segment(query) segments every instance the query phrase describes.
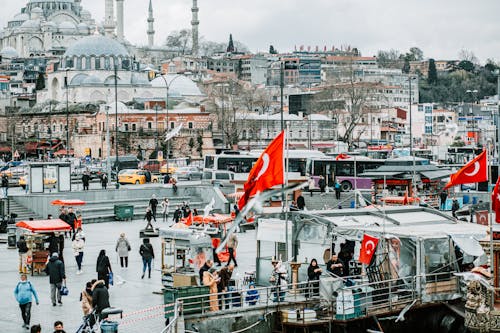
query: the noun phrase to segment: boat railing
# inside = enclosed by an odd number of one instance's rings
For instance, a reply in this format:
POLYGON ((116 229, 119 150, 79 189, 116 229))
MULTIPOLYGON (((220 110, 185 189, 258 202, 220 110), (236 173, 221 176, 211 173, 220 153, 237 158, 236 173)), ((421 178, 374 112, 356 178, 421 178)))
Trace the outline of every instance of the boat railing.
MULTIPOLYGON (((247 311, 261 307, 268 308, 274 305, 291 306, 295 308, 319 304, 338 320, 342 320, 398 311, 410 305, 442 301, 456 298, 460 293, 460 283, 459 278, 448 272, 421 275, 395 279, 367 282, 354 281, 354 285, 350 285, 354 280, 341 278, 326 280, 285 284, 278 286, 261 287, 252 289, 234 290, 218 293, 183 297, 176 300, 175 317, 172 321, 176 321, 178 316, 194 316, 218 314, 222 315, 231 312, 247 311)), ((163 333, 175 332, 167 330, 163 333)))
POLYGON ((168 324, 166 326, 161 332, 162 333, 176 333, 177 331, 177 326, 179 318, 180 313, 179 308, 179 302, 175 302, 173 310, 173 315, 169 320, 168 324))

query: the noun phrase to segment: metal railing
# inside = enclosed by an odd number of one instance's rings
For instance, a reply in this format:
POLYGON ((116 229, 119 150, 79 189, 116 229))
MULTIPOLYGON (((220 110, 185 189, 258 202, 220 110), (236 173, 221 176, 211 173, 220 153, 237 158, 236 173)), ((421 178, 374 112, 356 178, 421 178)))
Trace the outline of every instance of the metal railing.
POLYGON ((179 302, 175 302, 174 308, 173 311, 173 317, 170 318, 169 321, 168 325, 160 332, 162 333, 176 333, 177 331, 177 326, 179 318, 179 302))
POLYGON ((175 303, 174 315, 169 325, 162 333, 173 333, 179 316, 197 316, 211 314, 223 314, 231 312, 247 311, 257 307, 266 308, 283 304, 287 306, 293 305, 293 309, 298 309, 297 316, 304 318, 306 307, 310 308, 311 303, 320 303, 328 310, 330 318, 334 317, 338 320, 345 320, 383 313, 389 313, 401 310, 406 306, 445 300, 447 299, 446 295, 452 296, 460 293, 460 279, 451 272, 446 272, 371 282, 362 282, 362 276, 335 279, 340 282, 340 288, 334 291, 330 299, 325 298, 320 286, 325 282, 316 281, 285 284, 278 286, 261 287, 252 289, 236 290, 218 293, 192 296, 177 299, 175 303), (356 284, 347 287, 349 281, 356 284))

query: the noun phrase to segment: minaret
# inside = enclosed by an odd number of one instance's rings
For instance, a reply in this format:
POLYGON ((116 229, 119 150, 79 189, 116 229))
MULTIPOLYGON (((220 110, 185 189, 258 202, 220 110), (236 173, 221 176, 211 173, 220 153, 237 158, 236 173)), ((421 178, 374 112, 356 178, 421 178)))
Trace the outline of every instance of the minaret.
POLYGON ((148 26, 147 34, 148 36, 148 47, 151 48, 153 47, 154 43, 154 36, 155 32, 153 24, 154 24, 153 9, 152 4, 152 0, 149 1, 148 20, 147 18, 148 26))
POLYGON ((113 1, 115 0, 105 0, 105 18, 103 28, 104 26, 105 35, 108 37, 113 37, 114 35, 115 26, 114 15, 114 10, 113 1))
POLYGON ((192 19, 191 23, 192 27, 192 55, 194 56, 198 56, 199 47, 198 42, 198 28, 199 24, 198 15, 199 10, 197 6, 197 0, 193 0, 193 5, 191 10, 192 12, 192 19))
POLYGON ((124 3, 123 5, 124 0, 116 0, 117 10, 117 36, 118 40, 124 40, 124 3))

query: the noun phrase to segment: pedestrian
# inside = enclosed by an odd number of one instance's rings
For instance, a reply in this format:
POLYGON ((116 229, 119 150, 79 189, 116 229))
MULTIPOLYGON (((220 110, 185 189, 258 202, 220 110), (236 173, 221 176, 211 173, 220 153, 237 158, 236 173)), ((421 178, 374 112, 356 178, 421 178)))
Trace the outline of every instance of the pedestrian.
POLYGON ((341 277, 344 276, 344 266, 343 262, 339 259, 337 254, 334 252, 331 256, 330 260, 326 263, 326 265, 327 271, 331 273, 337 277, 341 277))
POLYGON ((58 253, 59 255, 59 238, 54 234, 56 233, 50 233, 48 237, 47 241, 49 244, 47 249, 49 252, 50 253, 58 253))
POLYGON ((106 190, 107 188, 108 181, 108 177, 106 173, 103 173, 101 179, 101 183, 102 189, 106 190))
POLYGON ((304 210, 306 205, 305 204, 305 198, 301 195, 300 194, 297 198, 296 204, 297 202, 297 208, 300 210, 304 210))
POLYGON ((116 251, 120 259, 120 264, 122 268, 128 268, 128 258, 129 252, 131 249, 130 243, 129 242, 125 235, 125 233, 121 233, 119 239, 118 239, 115 247, 115 251, 116 251))
POLYGON ((152 194, 152 196, 150 200, 149 201, 149 206, 151 209, 152 214, 153 218, 155 221, 156 223, 156 215, 158 203, 158 201, 155 194, 152 194))
POLYGON ((271 261, 273 267, 270 282, 275 284, 274 295, 273 302, 284 302, 287 286, 287 273, 286 269, 282 263, 282 262, 275 259, 271 261))
POLYGON ((61 295, 60 291, 62 286, 66 283, 66 279, 64 263, 60 260, 57 252, 53 252, 44 270, 47 275, 49 275, 49 280, 51 292, 51 297, 52 305, 56 307, 56 299, 60 306, 62 304, 61 295))
POLYGON ((83 191, 88 190, 89 190, 90 175, 89 174, 87 171, 85 171, 82 176, 83 191))
POLYGON ((236 268, 238 265, 234 255, 236 249, 238 245, 238 239, 236 235, 237 234, 233 232, 229 237, 227 244, 228 247, 229 257, 227 264, 228 266, 231 262, 232 259, 236 268))
POLYGON ((321 174, 319 178, 318 184, 320 188, 320 192, 325 194, 326 182, 323 176, 321 174))
POLYGON ((255 289, 255 283, 253 282, 251 282, 247 291, 246 290, 246 294, 245 301, 249 303, 248 304, 252 306, 256 304, 259 299, 259 294, 258 290, 255 289))
POLYGON ((143 243, 140 247, 140 248, 139 252, 142 258, 143 264, 143 270, 142 274, 141 279, 143 279, 145 275, 146 268, 148 268, 148 278, 151 278, 151 266, 152 262, 154 259, 154 251, 152 245, 149 240, 149 238, 143 238, 143 243))
POLYGON ((43 332, 41 330, 41 326, 40 324, 36 324, 31 326, 30 333, 39 333, 43 332))
POLYGON ((161 204, 162 212, 163 222, 168 222, 169 206, 169 199, 165 197, 162 201, 161 204))
POLYGON ((27 263, 27 258, 29 249, 26 242, 24 235, 21 235, 16 245, 18 249, 19 259, 19 272, 22 273, 27 273, 28 268, 27 263))
POLYGON ((448 194, 446 190, 444 190, 440 193, 439 198, 440 196, 440 210, 444 211, 446 208, 446 203, 448 194))
POLYGON ((312 259, 308 268, 308 278, 310 293, 306 293, 306 295, 308 294, 311 296, 318 296, 319 294, 319 278, 322 272, 322 269, 318 266, 317 261, 316 259, 312 259))
POLYGON ((153 219, 153 215, 149 206, 146 210, 146 213, 144 218, 147 222, 147 225, 145 229, 150 229, 148 230, 154 229, 151 223, 152 219, 153 219))
POLYGON ((85 288, 80 294, 80 300, 82 308, 83 314, 85 316, 89 315, 92 311, 93 307, 92 306, 92 287, 93 283, 89 281, 88 283, 87 281, 85 288))
POLYGON ((71 206, 68 210, 67 216, 67 220, 66 222, 70 225, 72 234, 69 235, 71 236, 75 231, 75 226, 77 219, 77 217, 72 207, 71 206))
POLYGON ((205 264, 201 267, 199 271, 200 285, 204 285, 203 278, 204 272, 209 271, 211 267, 212 269, 213 263, 211 260, 206 260, 205 264))
POLYGON ((182 211, 179 205, 178 205, 175 211, 174 210, 174 214, 173 218, 175 223, 178 223, 180 220, 182 216, 182 211))
POLYGON ((215 268, 210 268, 210 270, 203 273, 203 285, 208 286, 210 295, 209 298, 209 307, 210 311, 218 311, 219 309, 218 301, 217 296, 217 285, 220 281, 220 279, 217 275, 215 268))
POLYGON ((455 198, 453 198, 452 205, 452 216, 455 218, 457 218, 457 214, 456 213, 460 207, 458 200, 455 198))
POLYGON ((170 176, 168 173, 164 175, 163 182, 165 184, 169 184, 170 180, 170 176))
POLYGON ((315 187, 315 181, 313 177, 311 176, 308 181, 308 189, 310 193, 311 198, 313 195, 313 191, 315 187))
POLYGON ((8 197, 8 193, 9 183, 7 175, 4 173, 3 172, 1 182, 1 186, 3 193, 3 198, 7 198, 8 197))
POLYGON ((339 200, 341 199, 341 185, 338 180, 336 180, 334 186, 336 199, 339 200))
POLYGON ((78 271, 77 269, 77 274, 81 274, 82 272, 82 264, 84 252, 85 240, 85 236, 81 228, 78 228, 76 232, 73 236, 72 247, 77 265, 78 271))
POLYGON ((106 288, 109 288, 109 275, 112 271, 112 270, 108 256, 107 257, 106 252, 103 248, 99 254, 96 264, 97 279, 99 280, 103 280, 106 286, 106 288))
POLYGON ((62 321, 56 321, 54 324, 54 333, 65 333, 62 321))
POLYGON ((172 177, 169 181, 172 185, 172 187, 174 195, 178 194, 177 193, 178 187, 177 188, 177 183, 176 179, 172 177))
MULTIPOLYGON (((219 285, 222 292, 228 292, 229 290, 229 286, 232 275, 234 269, 234 265, 231 264, 222 268, 221 268, 219 273, 220 279, 219 285)), ((224 294, 224 297, 225 309, 229 309, 229 302, 227 302, 227 298, 229 297, 229 294, 224 294)))
POLYGON ((106 309, 106 308, 110 307, 109 298, 109 292, 106 286, 106 281, 98 280, 93 284, 92 289, 92 306, 96 313, 99 317, 99 319, 106 319, 102 315, 102 310, 106 309))
POLYGON ((37 293, 31 282, 27 280, 27 275, 23 273, 20 277, 21 281, 19 281, 14 290, 14 294, 16 299, 19 304, 23 321, 24 322, 23 327, 27 329, 29 328, 30 321, 31 315, 32 297, 33 295, 35 299, 36 305, 39 305, 39 301, 37 293))
POLYGON ((64 261, 64 257, 63 257, 65 242, 65 236, 62 234, 56 237, 56 238, 58 242, 58 250, 59 258, 63 263, 64 261))

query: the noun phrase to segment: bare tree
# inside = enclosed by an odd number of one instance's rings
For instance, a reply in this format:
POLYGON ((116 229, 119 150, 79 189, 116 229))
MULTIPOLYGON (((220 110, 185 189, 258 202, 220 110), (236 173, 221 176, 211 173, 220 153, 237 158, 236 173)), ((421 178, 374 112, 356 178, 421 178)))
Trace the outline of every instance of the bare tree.
POLYGON ((187 53, 191 50, 192 46, 192 38, 191 40, 192 33, 190 29, 182 29, 180 30, 172 31, 167 37, 165 45, 169 48, 174 49, 178 51, 183 55, 187 53))

